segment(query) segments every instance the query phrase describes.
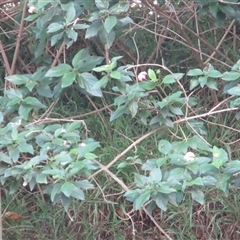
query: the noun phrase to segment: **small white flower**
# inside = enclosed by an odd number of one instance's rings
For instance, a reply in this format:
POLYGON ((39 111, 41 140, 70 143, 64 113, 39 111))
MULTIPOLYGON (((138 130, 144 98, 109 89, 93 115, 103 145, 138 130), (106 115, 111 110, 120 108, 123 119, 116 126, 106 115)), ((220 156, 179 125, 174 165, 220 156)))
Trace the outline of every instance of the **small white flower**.
POLYGON ((140 72, 137 77, 137 80, 140 82, 146 80, 147 76, 148 75, 146 71, 142 71, 144 72, 140 72))
POLYGON ((188 162, 190 161, 194 161, 195 159, 195 154, 192 152, 187 152, 184 156, 184 160, 188 162))
POLYGON ((36 12, 36 8, 32 6, 28 9, 29 14, 30 13, 31 15, 31 13, 35 13, 36 12))

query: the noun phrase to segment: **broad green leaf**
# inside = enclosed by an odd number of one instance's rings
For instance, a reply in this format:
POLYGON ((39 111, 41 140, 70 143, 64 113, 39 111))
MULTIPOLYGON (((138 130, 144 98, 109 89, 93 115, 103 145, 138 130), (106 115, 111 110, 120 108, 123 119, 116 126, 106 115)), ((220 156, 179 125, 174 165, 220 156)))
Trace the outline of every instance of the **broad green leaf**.
POLYGON ((90 94, 94 96, 101 97, 102 97, 102 92, 100 88, 98 89, 94 89, 93 87, 98 81, 98 79, 90 73, 85 72, 78 76, 77 80, 80 87, 90 94))
POLYGON ((46 108, 46 106, 41 103, 37 98, 33 97, 25 97, 27 98, 23 99, 23 103, 27 104, 35 108, 40 108, 38 109, 42 108, 46 108))
POLYGON ((135 210, 139 210, 150 198, 150 192, 148 191, 146 191, 140 195, 134 202, 134 208, 135 210))
POLYGON ((166 140, 160 140, 158 144, 158 148, 159 152, 164 153, 162 154, 166 155, 171 152, 172 148, 172 146, 170 142, 166 140))
POLYGON ((100 80, 93 85, 93 89, 105 88, 109 80, 108 76, 106 75, 104 75, 100 80))
POLYGON ((132 101, 128 106, 128 108, 130 111, 132 117, 133 117, 137 114, 138 110, 138 103, 136 101, 132 101))
POLYGON ((57 43, 58 43, 61 38, 62 40, 62 38, 64 34, 64 32, 59 32, 61 33, 56 34, 51 37, 51 46, 53 46, 57 43))
POLYGON ((108 33, 107 32, 105 29, 103 29, 99 31, 99 35, 101 42, 109 48, 111 48, 112 45, 115 39, 115 31, 113 31, 113 30, 108 33))
POLYGON ((75 186, 71 193, 71 197, 72 197, 79 200, 84 200, 85 198, 85 196, 82 190, 76 187, 75 186))
POLYGON ((100 20, 96 20, 98 21, 95 21, 87 28, 85 36, 86 39, 96 36, 101 29, 103 29, 103 27, 104 27, 102 22, 100 20))
POLYGON ((117 18, 114 16, 109 16, 105 19, 104 26, 104 27, 107 33, 111 33, 110 32, 114 27, 117 23, 117 18))
POLYGON ((125 12, 127 12, 129 9, 129 4, 126 2, 119 2, 117 3, 110 8, 109 11, 114 14, 119 14, 125 12))
POLYGON ((84 157, 87 159, 94 159, 98 158, 98 156, 94 154, 89 152, 89 153, 84 154, 84 157))
POLYGON ((34 152, 33 146, 29 144, 25 143, 21 143, 20 141, 18 148, 18 150, 22 153, 28 153, 33 154, 34 152))
POLYGON ((59 64, 59 65, 48 70, 45 76, 48 77, 58 77, 62 76, 67 73, 71 71, 72 69, 72 67, 70 65, 66 64, 59 64))
POLYGON ((72 61, 73 67, 78 70, 82 72, 92 71, 95 67, 103 61, 103 57, 95 56, 90 56, 88 47, 87 48, 81 49, 74 57, 72 61))
POLYGON ((31 93, 33 89, 37 84, 37 82, 31 81, 27 83, 25 84, 27 85, 25 85, 28 89, 31 93))
POLYGON ((150 171, 149 178, 149 180, 156 183, 156 182, 160 182, 162 179, 162 173, 160 169, 161 168, 154 168, 154 169, 150 171))
POLYGON ((182 79, 181 78, 185 75, 182 73, 174 73, 170 75, 167 75, 164 77, 162 82, 166 84, 170 84, 176 82, 177 79, 178 81, 182 79))
POLYGON ((157 205, 161 210, 166 211, 167 209, 168 198, 167 196, 162 194, 158 194, 156 198, 154 198, 155 201, 157 205))
POLYGON ((187 76, 200 76, 204 74, 202 70, 200 69, 191 69, 193 70, 189 70, 187 73, 187 76))
POLYGON ((68 38, 74 40, 72 41, 76 41, 78 37, 78 34, 75 30, 71 29, 67 29, 66 32, 66 34, 68 38))
POLYGON ((217 179, 216 185, 215 183, 216 188, 217 188, 223 191, 224 192, 226 192, 228 188, 228 181, 230 178, 231 177, 227 174, 223 173, 218 173, 213 176, 217 179))
POLYGON ((202 191, 199 189, 193 189, 192 191, 191 189, 191 193, 192 199, 196 201, 202 205, 205 203, 204 199, 204 195, 202 191))
POLYGON ((93 189, 94 187, 94 185, 87 180, 80 180, 82 181, 78 180, 80 181, 76 181, 72 183, 78 188, 83 189, 87 189, 85 190, 89 189, 93 189))
POLYGON ((28 120, 30 111, 34 110, 33 109, 33 108, 32 106, 20 105, 18 111, 19 116, 21 116, 24 120, 28 120))
POLYGON ((14 163, 16 163, 18 160, 20 156, 20 152, 19 152, 18 148, 13 147, 9 147, 8 150, 9 155, 14 163))
POLYGON ((64 28, 63 24, 62 24, 55 22, 53 23, 51 23, 48 27, 47 33, 51 33, 56 32, 64 28))
POLYGON ((74 131, 75 130, 80 128, 81 126, 81 122, 76 121, 74 122, 73 122, 68 126, 67 131, 70 132, 74 131))
POLYGON ((79 30, 80 29, 85 29, 89 27, 89 25, 84 23, 82 24, 77 24, 73 25, 73 29, 79 30))
POLYGON ((111 78, 120 80, 121 78, 121 73, 117 71, 112 71, 110 74, 111 78))
POLYGON ((190 80, 190 85, 189 89, 191 90, 198 86, 199 84, 199 80, 196 78, 190 80))
POLYGON ((95 0, 96 7, 100 10, 107 9, 108 9, 109 5, 109 0, 95 0))
POLYGON ((224 13, 228 16, 235 17, 236 13, 236 12, 234 8, 234 7, 229 4, 221 4, 220 2, 219 7, 223 13, 224 13))
POLYGON ((150 91, 148 90, 153 90, 155 88, 155 84, 153 82, 147 81, 143 81, 138 83, 140 88, 144 89, 150 91))
POLYGON ((218 8, 219 4, 217 3, 213 3, 209 5, 209 9, 210 13, 214 16, 215 19, 217 16, 218 8))
POLYGON ((71 23, 76 16, 76 11, 74 6, 72 6, 68 8, 66 15, 66 19, 67 23, 71 23))
POLYGON ((222 75, 221 79, 227 81, 234 81, 240 78, 240 73, 238 72, 232 71, 230 72, 224 72, 222 75))
POLYGON ((215 185, 216 181, 217 182, 216 178, 215 178, 212 176, 203 176, 202 179, 203 185, 206 186, 211 186, 215 185))
POLYGON ((70 72, 68 72, 64 74, 61 81, 62 83, 61 87, 63 88, 73 85, 71 84, 75 81, 76 77, 76 72, 74 71, 70 72))
POLYGON ((205 74, 209 77, 215 78, 219 78, 222 77, 222 73, 216 70, 211 70, 209 71, 205 74))
POLYGON ((11 165, 12 163, 12 161, 10 157, 3 152, 1 150, 0 155, 0 160, 6 163, 11 165))
POLYGON ((70 197, 74 189, 76 188, 74 184, 70 182, 65 182, 61 187, 61 192, 63 192, 63 193, 66 197, 70 197))
POLYGON ((158 81, 155 71, 151 69, 148 69, 148 77, 154 82, 158 81))
POLYGON ((232 175, 233 174, 240 172, 240 161, 238 160, 234 160, 230 162, 227 162, 225 165, 224 173, 232 175))
POLYGON ((207 76, 201 76, 198 78, 198 82, 199 82, 201 87, 203 88, 206 84, 208 79, 207 76))
POLYGON ((36 182, 40 184, 47 184, 48 183, 47 178, 48 175, 42 173, 38 173, 36 176, 36 182))
POLYGON ((216 90, 218 90, 217 83, 217 81, 215 80, 208 80, 206 84, 209 88, 216 90))
POLYGON ((236 87, 231 88, 227 91, 230 95, 239 96, 240 96, 240 86, 236 86, 236 87))
POLYGON ((55 183, 54 182, 53 187, 51 191, 51 201, 53 202, 56 195, 60 193, 61 191, 61 184, 59 183, 55 183))
POLYGON ((6 76, 5 79, 17 85, 26 84, 30 81, 28 77, 27 79, 27 77, 23 75, 18 75, 18 74, 16 75, 6 76))
POLYGON ((127 108, 124 104, 124 106, 121 106, 117 108, 117 110, 112 113, 110 118, 110 122, 118 118, 122 115, 127 112, 127 108))

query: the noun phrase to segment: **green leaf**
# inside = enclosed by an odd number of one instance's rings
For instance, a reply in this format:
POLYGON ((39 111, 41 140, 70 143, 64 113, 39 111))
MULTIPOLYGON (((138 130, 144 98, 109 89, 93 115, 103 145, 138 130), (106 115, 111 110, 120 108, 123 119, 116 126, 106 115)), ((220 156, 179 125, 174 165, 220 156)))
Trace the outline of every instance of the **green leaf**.
POLYGON ((238 160, 233 160, 233 161, 226 163, 225 166, 224 173, 232 175, 236 173, 240 172, 240 161, 238 160))
POLYGON ((79 200, 84 200, 85 198, 85 196, 82 190, 76 187, 75 186, 71 193, 71 197, 72 197, 79 200))
POLYGON ((124 105, 125 106, 121 106, 117 108, 117 110, 112 113, 110 118, 110 122, 118 118, 125 113, 126 113, 127 109, 128 108, 124 105))
POLYGON ((167 206, 168 200, 167 196, 166 196, 162 194, 158 194, 156 198, 155 197, 155 201, 157 205, 161 210, 165 211, 167 210, 167 206))
POLYGON ((104 26, 104 27, 107 33, 111 33, 110 32, 114 27, 117 23, 117 18, 114 16, 109 16, 105 19, 104 26))
POLYGON ((109 80, 108 76, 106 75, 104 75, 100 80, 93 85, 93 89, 105 88, 109 80))
POLYGON ((240 96, 240 86, 236 86, 236 87, 231 88, 227 91, 230 95, 239 96, 240 96))
POLYGON ((148 69, 148 77, 154 82, 158 81, 157 77, 155 73, 156 72, 151 69, 148 69))
POLYGON ((153 82, 147 81, 141 81, 143 82, 139 82, 138 84, 140 88, 144 89, 150 91, 148 90, 153 90, 155 88, 155 84, 153 82))
POLYGON ((78 188, 87 190, 88 189, 93 189, 94 187, 94 185, 87 180, 80 180, 82 181, 78 180, 80 181, 76 181, 72 183, 78 188))
POLYGON ((53 202, 56 195, 60 193, 61 191, 61 184, 57 183, 55 183, 54 182, 53 187, 51 191, 51 197, 50 195, 51 198, 52 203, 53 202))
POLYGON ((213 155, 213 158, 212 165, 216 167, 216 168, 220 168, 222 165, 228 161, 228 156, 227 152, 223 149, 222 148, 218 148, 215 146, 214 146, 212 151, 213 155))
POLYGON ((23 99, 23 103, 24 103, 38 109, 42 108, 46 108, 46 106, 41 103, 37 98, 33 97, 25 97, 27 98, 23 99))
POLYGON ((230 72, 224 72, 222 75, 221 79, 227 81, 234 81, 240 78, 240 73, 238 72, 232 71, 230 72))
POLYGON ((68 38, 74 40, 72 41, 76 41, 78 37, 78 34, 75 30, 71 29, 67 29, 66 32, 66 34, 68 38))
POLYGON ((88 72, 84 73, 80 74, 77 79, 78 81, 79 86, 89 93, 90 94, 94 96, 101 97, 102 97, 102 92, 100 88, 98 89, 94 89, 93 87, 98 81, 98 79, 90 73, 86 73, 88 72))
POLYGON ((166 140, 160 140, 158 144, 158 148, 159 152, 164 153, 162 154, 166 155, 171 152, 172 148, 172 146, 170 142, 166 140))
POLYGON ((22 153, 28 153, 33 154, 34 152, 33 146, 29 144, 25 143, 19 143, 18 150, 22 153))
POLYGON ((196 78, 192 79, 190 81, 190 88, 189 89, 191 90, 198 86, 199 84, 199 80, 196 78))
POLYGON ((150 192, 148 191, 146 191, 143 193, 138 197, 137 198, 134 202, 134 208, 135 210, 139 210, 144 204, 145 203, 150 199, 150 192))
POLYGON ((73 25, 73 28, 77 30, 81 29, 85 29, 89 27, 89 25, 85 23, 81 24, 77 24, 73 25))
POLYGON ((215 19, 217 16, 218 8, 219 4, 217 3, 213 3, 209 5, 209 9, 210 13, 214 16, 215 19))
POLYGON ((27 85, 25 85, 28 89, 30 92, 34 89, 33 88, 38 84, 36 82, 32 81, 29 82, 25 84, 27 85))
POLYGON ((74 57, 72 61, 73 67, 76 69, 82 71, 80 72, 90 71, 103 61, 104 58, 103 57, 95 56, 90 56, 88 47, 83 49, 81 49, 74 57))
POLYGON ((96 7, 100 10, 107 9, 108 9, 109 5, 109 0, 95 0, 96 7))
POLYGON ((74 71, 72 72, 68 72, 64 74, 61 81, 62 83, 61 87, 64 88, 72 85, 72 84, 76 78, 76 72, 74 71))
POLYGON ((96 36, 101 29, 103 29, 104 26, 103 25, 102 21, 98 20, 96 21, 95 21, 87 28, 85 36, 86 39, 96 36))
POLYGON ((12 163, 12 161, 10 157, 3 152, 1 150, 0 155, 0 160, 6 163, 11 165, 12 163))
POLYGON ((156 182, 154 183, 159 182, 162 180, 162 173, 160 169, 161 168, 154 168, 154 169, 150 171, 149 178, 149 180, 152 182, 156 182))
POLYGON ((74 6, 72 6, 68 8, 66 15, 66 19, 67 23, 71 23, 76 16, 76 11, 74 6))
POLYGON ((206 84, 209 88, 216 90, 218 90, 217 83, 217 81, 215 80, 208 80, 206 84))
POLYGON ((216 185, 215 183, 216 188, 217 188, 223 191, 224 192, 226 192, 228 187, 228 181, 230 178, 231 177, 227 174, 223 173, 218 173, 213 176, 217 179, 216 185))
POLYGON ((192 191, 191 189, 191 193, 192 199, 196 201, 202 205, 205 203, 204 199, 204 195, 202 191, 199 189, 193 189, 192 191))
POLYGON ((111 78, 120 80, 121 78, 121 73, 118 71, 112 71, 110 74, 111 78))
POLYGON ((47 184, 48 183, 47 178, 48 175, 42 173, 38 173, 36 176, 36 182, 40 184, 47 184))
POLYGON ((218 71, 213 69, 213 70, 208 71, 206 74, 208 77, 217 78, 218 78, 222 77, 222 73, 218 71))
POLYGON ((132 101, 128 106, 128 110, 129 109, 132 116, 133 117, 137 114, 138 110, 138 103, 136 101, 132 101))
POLYGON ((48 77, 58 77, 62 76, 67 73, 71 71, 72 69, 72 67, 70 65, 66 64, 59 64, 59 65, 48 70, 45 76, 48 77))
POLYGON ((5 79, 17 85, 26 84, 30 81, 29 78, 25 77, 27 76, 21 75, 13 75, 9 76, 6 76, 5 79))
POLYGON ((187 73, 187 76, 200 76, 204 74, 202 70, 200 69, 191 69, 193 70, 189 70, 187 73))
POLYGON ((199 81, 200 85, 202 88, 206 85, 208 78, 207 76, 200 76, 198 79, 198 83, 199 81))
POLYGON ((51 23, 48 27, 47 33, 51 33, 56 32, 64 28, 63 24, 58 23, 54 22, 55 23, 51 23))
POLYGON ((66 197, 70 197, 74 189, 76 188, 74 184, 70 182, 65 182, 61 187, 61 192, 63 192, 63 193, 66 197))
POLYGON ((166 84, 168 84, 175 83, 177 78, 177 80, 179 80, 185 75, 182 73, 174 73, 170 75, 167 75, 164 77, 162 82, 166 84))
POLYGON ((99 35, 101 42, 107 46, 109 48, 111 47, 115 39, 115 31, 113 31, 113 30, 108 33, 107 32, 105 29, 103 29, 99 31, 99 35))
POLYGON ((89 153, 84 154, 84 157, 87 159, 94 159, 98 158, 98 156, 94 154, 89 152, 89 153))

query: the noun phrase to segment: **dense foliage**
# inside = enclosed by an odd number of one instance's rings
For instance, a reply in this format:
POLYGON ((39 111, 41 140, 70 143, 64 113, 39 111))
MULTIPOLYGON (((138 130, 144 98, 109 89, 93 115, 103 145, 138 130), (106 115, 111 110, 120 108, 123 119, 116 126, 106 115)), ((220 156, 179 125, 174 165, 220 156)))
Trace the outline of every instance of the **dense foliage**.
POLYGON ((4 89, 0 97, 0 155, 1 159, 0 176, 1 183, 12 195, 22 186, 48 194, 53 203, 61 202, 67 212, 74 199, 85 200, 89 191, 102 186, 96 186, 95 179, 107 174, 111 180, 116 181, 125 192, 121 194, 132 203, 135 210, 143 209, 150 217, 156 207, 166 212, 170 204, 178 206, 189 193, 191 198, 202 205, 206 202, 204 196, 207 189, 220 190, 227 194, 232 186, 239 187, 240 179, 238 175, 240 168, 239 153, 230 143, 238 140, 239 128, 236 123, 239 118, 240 93, 239 80, 240 76, 239 43, 238 31, 236 23, 239 19, 239 1, 188 1, 189 3, 178 1, 160 1, 156 4, 150 0, 135 1, 97 0, 52 0, 46 1, 30 0, 17 3, 1 3, 1 36, 0 40, 2 85, 4 89), (119 142, 119 152, 113 158, 102 161, 101 156, 106 155, 107 147, 105 139, 109 138, 110 144, 116 121, 124 122, 126 118, 131 119, 128 123, 141 130, 134 136, 125 136, 135 140, 123 150, 119 142), (154 148, 141 150, 140 143, 153 136, 154 148), (104 137, 98 137, 95 126, 100 121, 103 127, 104 137))

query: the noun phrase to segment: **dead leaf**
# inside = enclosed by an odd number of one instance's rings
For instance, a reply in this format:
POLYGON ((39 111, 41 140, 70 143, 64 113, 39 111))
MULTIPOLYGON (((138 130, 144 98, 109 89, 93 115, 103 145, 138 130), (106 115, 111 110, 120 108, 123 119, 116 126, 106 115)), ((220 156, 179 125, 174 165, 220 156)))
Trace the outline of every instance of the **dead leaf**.
POLYGON ((21 220, 21 218, 17 213, 8 211, 8 212, 5 213, 3 217, 4 220, 13 220, 14 221, 21 220))

